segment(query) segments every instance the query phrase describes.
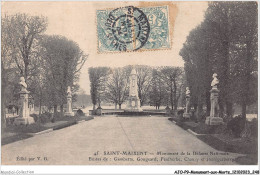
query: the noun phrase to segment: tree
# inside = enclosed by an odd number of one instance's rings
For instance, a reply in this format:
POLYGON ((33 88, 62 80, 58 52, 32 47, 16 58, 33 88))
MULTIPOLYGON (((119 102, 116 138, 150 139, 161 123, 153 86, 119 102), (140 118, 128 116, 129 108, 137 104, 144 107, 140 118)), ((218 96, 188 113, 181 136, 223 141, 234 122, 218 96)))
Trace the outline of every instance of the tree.
POLYGON ((211 27, 209 31, 213 37, 221 43, 221 57, 214 60, 217 72, 219 74, 221 95, 226 104, 226 112, 228 116, 232 116, 232 108, 233 104, 239 98, 243 100, 239 100, 242 104, 242 114, 245 119, 246 115, 246 107, 249 102, 249 94, 253 91, 249 91, 249 84, 254 84, 255 80, 251 74, 258 69, 254 66, 257 61, 256 57, 257 53, 257 3, 253 2, 216 2, 210 4, 206 17, 206 21, 211 27), (241 92, 242 98, 234 90, 236 89, 241 92), (236 82, 238 78, 241 85, 240 87, 236 82))
POLYGON ((8 27, 8 33, 12 39, 12 49, 15 54, 13 54, 13 58, 20 73, 24 77, 26 81, 30 77, 35 67, 30 64, 39 56, 38 54, 39 48, 38 50, 39 44, 38 42, 41 37, 41 36, 46 29, 47 27, 47 20, 45 17, 35 16, 31 16, 24 14, 17 14, 9 17, 10 23, 8 27))
MULTIPOLYGON (((2 39, 2 43, 1 47, 2 51, 1 58, 2 68, 2 105, 2 112, 5 111, 5 105, 10 98, 6 98, 7 96, 11 97, 11 102, 12 100, 14 104, 13 98, 18 95, 18 89, 17 85, 19 81, 18 75, 25 76, 26 82, 29 86, 28 91, 34 90, 32 88, 32 81, 27 81, 30 80, 38 73, 36 70, 38 65, 34 63, 37 60, 39 52, 39 47, 38 42, 41 36, 46 29, 47 25, 47 19, 43 17, 35 16, 31 16, 24 14, 17 14, 15 15, 5 15, 2 19, 2 33, 1 35, 2 39)), ((6 116, 3 112, 1 116, 6 116)))
POLYGON ((146 102, 149 94, 150 86, 151 88, 152 72, 152 68, 148 66, 142 65, 138 65, 140 66, 136 66, 137 77, 138 95, 140 99, 140 101, 141 107, 146 102))
POLYGON ((184 62, 185 62, 184 67, 187 84, 190 89, 191 93, 191 101, 196 111, 197 117, 201 116, 203 105, 206 104, 207 108, 207 114, 211 113, 210 112, 210 83, 212 79, 212 64, 210 58, 216 57, 214 50, 218 45, 218 43, 214 43, 210 35, 205 35, 205 30, 207 30, 207 25, 201 24, 196 28, 191 31, 189 35, 180 52, 180 54, 183 58, 184 62))
POLYGON ((106 67, 101 67, 93 68, 95 67, 90 67, 88 70, 90 82, 91 92, 91 98, 93 106, 93 110, 97 109, 96 108, 97 103, 100 103, 100 97, 103 92, 104 94, 104 86, 106 79, 107 81, 108 72, 109 74, 109 69, 106 67))
POLYGON ((79 47, 77 43, 62 36, 54 35, 52 36, 44 36, 41 42, 42 50, 42 58, 45 60, 43 65, 45 70, 46 83, 50 102, 54 107, 54 112, 57 113, 57 106, 60 105, 61 112, 63 116, 63 104, 66 103, 67 89, 70 85, 72 90, 73 95, 79 88, 77 84, 79 77, 79 72, 83 66, 87 58, 87 57, 79 47))
POLYGON ((188 82, 191 87, 192 101, 200 105, 201 97, 206 99, 207 108, 209 112, 209 93, 204 94, 203 92, 208 92, 211 79, 213 72, 217 73, 220 81, 218 88, 220 89, 220 109, 223 113, 225 108, 226 114, 231 117, 233 112, 232 109, 234 102, 242 104, 243 117, 245 118, 247 104, 254 102, 257 91, 256 83, 257 75, 257 3, 253 2, 210 2, 205 15, 205 19, 202 24, 192 31, 190 33, 180 53, 185 62, 185 70, 188 82))
POLYGON ((1 83, 1 103, 1 118, 2 130, 6 125, 6 115, 5 110, 8 103, 13 100, 15 85, 19 79, 16 74, 17 70, 13 59, 16 54, 16 51, 14 45, 14 39, 10 34, 9 30, 11 23, 11 22, 10 16, 7 16, 7 15, 2 18, 1 29, 2 30, 1 35, 1 83))
POLYGON ((258 91, 257 84, 258 76, 257 72, 258 59, 257 61, 258 51, 258 28, 257 15, 258 17, 257 8, 257 2, 246 2, 244 3, 237 3, 234 11, 236 19, 236 26, 239 26, 235 34, 237 39, 232 43, 230 51, 231 56, 233 65, 231 69, 234 81, 233 86, 234 91, 233 95, 236 96, 235 101, 236 102, 241 105, 242 109, 242 116, 245 122, 246 118, 246 114, 247 106, 257 101, 257 95, 258 91))
POLYGON ((161 72, 161 76, 167 86, 167 91, 171 94, 169 95, 169 99, 171 106, 172 110, 177 110, 178 102, 178 97, 177 99, 178 93, 177 95, 178 88, 181 88, 177 85, 179 85, 179 81, 182 79, 180 79, 183 72, 182 68, 178 67, 169 67, 165 66, 167 67, 163 67, 160 72, 161 72))
POLYGON ((116 68, 112 69, 111 73, 109 76, 105 85, 106 86, 105 95, 106 100, 115 104, 115 108, 116 107, 118 103, 119 106, 119 110, 120 109, 122 104, 126 99, 128 95, 128 88, 129 90, 128 80, 129 74, 126 67, 122 68, 116 68))
POLYGON ((159 68, 155 68, 152 70, 152 74, 151 87, 149 92, 150 94, 150 104, 156 107, 156 109, 160 109, 160 107, 164 102, 167 97, 166 87, 162 78, 161 77, 159 68))

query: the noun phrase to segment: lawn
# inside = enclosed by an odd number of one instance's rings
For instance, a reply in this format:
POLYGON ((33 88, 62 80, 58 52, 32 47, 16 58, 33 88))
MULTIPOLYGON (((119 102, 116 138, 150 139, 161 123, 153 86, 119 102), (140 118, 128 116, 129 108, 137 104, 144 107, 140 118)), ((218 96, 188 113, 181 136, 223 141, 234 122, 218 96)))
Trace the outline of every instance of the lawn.
POLYGON ((193 131, 199 135, 195 136, 215 149, 220 151, 238 153, 242 154, 246 154, 246 156, 239 157, 236 161, 240 164, 246 165, 247 164, 257 164, 258 142, 257 138, 255 135, 247 138, 236 137, 228 130, 226 125, 216 126, 209 126, 202 122, 197 123, 191 120, 181 121, 177 118, 169 118, 170 121, 175 121, 177 125, 184 129, 185 130, 189 129, 193 131))
POLYGON ((63 117, 59 117, 55 118, 55 122, 51 122, 49 121, 46 123, 42 123, 38 122, 28 125, 20 125, 16 126, 12 124, 7 124, 6 128, 3 129, 2 132, 1 138, 2 144, 3 145, 14 142, 20 140, 26 139, 27 138, 32 137, 30 133, 36 133, 49 129, 57 130, 60 129, 76 124, 80 121, 85 120, 90 120, 94 118, 92 117, 78 116, 73 117, 69 116, 65 116, 63 117))

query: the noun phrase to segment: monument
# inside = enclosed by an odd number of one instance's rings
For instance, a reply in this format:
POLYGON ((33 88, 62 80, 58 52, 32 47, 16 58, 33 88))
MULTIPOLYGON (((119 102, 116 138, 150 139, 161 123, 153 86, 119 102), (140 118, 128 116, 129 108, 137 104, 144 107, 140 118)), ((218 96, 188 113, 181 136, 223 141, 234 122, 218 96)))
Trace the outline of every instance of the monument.
POLYGON ((67 116, 74 116, 74 113, 72 109, 72 95, 70 86, 68 86, 67 93, 67 106, 66 111, 64 115, 67 116))
POLYGON ((138 96, 137 85, 137 77, 136 70, 133 68, 130 75, 129 80, 130 78, 130 87, 129 96, 127 100, 127 104, 125 110, 123 111, 128 112, 138 112, 143 111, 141 107, 140 106, 140 100, 138 96))
POLYGON ((189 87, 186 87, 186 109, 183 115, 184 118, 190 118, 191 114, 190 116, 190 92, 189 87))
POLYGON ((18 101, 19 107, 19 117, 15 118, 14 123, 16 125, 26 125, 34 123, 34 118, 32 117, 30 117, 30 112, 28 106, 28 101, 29 101, 28 97, 29 91, 27 89, 27 85, 23 76, 22 78, 21 76, 19 84, 21 88, 20 92, 19 93, 19 103, 18 101))
POLYGON ((219 118, 219 105, 218 103, 219 91, 217 87, 218 83, 219 85, 219 80, 217 79, 217 75, 215 72, 213 75, 213 80, 211 84, 212 88, 210 91, 211 95, 210 96, 211 105, 210 116, 206 118, 206 119, 205 123, 208 125, 218 125, 223 124, 223 120, 220 116, 219 118))

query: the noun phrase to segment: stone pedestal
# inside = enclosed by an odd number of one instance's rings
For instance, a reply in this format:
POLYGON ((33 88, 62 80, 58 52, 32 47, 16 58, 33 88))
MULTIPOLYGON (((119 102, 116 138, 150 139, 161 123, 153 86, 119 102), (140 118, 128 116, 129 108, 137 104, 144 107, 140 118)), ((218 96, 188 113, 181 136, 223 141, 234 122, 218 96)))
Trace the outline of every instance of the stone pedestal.
POLYGON ((14 124, 17 125, 25 125, 34 123, 34 118, 32 117, 30 117, 30 112, 28 106, 28 96, 29 92, 27 90, 27 86, 23 77, 21 77, 20 80, 21 91, 19 93, 20 98, 19 101, 19 117, 14 120, 14 124))
POLYGON ((130 96, 129 98, 128 96, 126 108, 125 107, 124 111, 129 112, 139 112, 143 111, 141 107, 140 106, 140 99, 138 97, 134 96, 130 96))
POLYGON ((216 79, 217 74, 213 74, 213 80, 211 85, 212 87, 211 91, 210 89, 211 97, 210 95, 211 105, 210 116, 206 118, 205 124, 210 125, 219 125, 223 124, 223 120, 220 116, 219 118, 219 105, 218 103, 219 91, 217 87, 217 85, 219 82, 217 78, 216 79))
POLYGON ((67 92, 67 108, 65 113, 63 114, 66 116, 74 116, 74 113, 72 109, 72 96, 70 87, 69 85, 67 92))
POLYGON ((190 112, 190 92, 189 87, 186 87, 186 109, 183 115, 183 118, 185 118, 189 119, 191 115, 190 112))
POLYGON ((139 112, 143 111, 141 107, 140 106, 140 100, 138 96, 137 87, 137 75, 135 70, 134 68, 131 72, 130 79, 130 87, 129 96, 127 100, 127 104, 125 109, 124 110, 124 111, 129 112, 139 112))
POLYGON ((183 113, 183 118, 190 118, 191 114, 189 113, 183 113))
POLYGON ((206 118, 205 124, 210 125, 219 125, 223 124, 223 119, 219 117, 212 117, 210 116, 206 118))

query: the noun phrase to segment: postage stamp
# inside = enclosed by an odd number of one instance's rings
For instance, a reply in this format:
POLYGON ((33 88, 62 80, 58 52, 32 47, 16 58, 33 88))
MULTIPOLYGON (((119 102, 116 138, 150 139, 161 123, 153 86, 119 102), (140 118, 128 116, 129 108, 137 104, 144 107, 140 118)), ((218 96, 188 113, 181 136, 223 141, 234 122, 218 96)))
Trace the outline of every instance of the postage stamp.
POLYGON ((96 14, 97 18, 98 51, 99 53, 132 51, 143 50, 154 50, 170 48, 169 26, 168 13, 168 6, 146 7, 139 8, 132 6, 127 6, 119 8, 104 10, 97 10, 96 14))

